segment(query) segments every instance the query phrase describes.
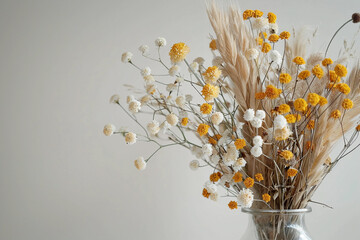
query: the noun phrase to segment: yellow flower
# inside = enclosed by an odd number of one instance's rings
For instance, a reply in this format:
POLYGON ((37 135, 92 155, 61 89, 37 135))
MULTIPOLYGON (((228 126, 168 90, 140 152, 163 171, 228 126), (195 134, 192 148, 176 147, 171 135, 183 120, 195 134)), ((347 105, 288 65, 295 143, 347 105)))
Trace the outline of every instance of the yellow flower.
POLYGON ((295 123, 296 122, 296 118, 293 114, 289 114, 285 116, 286 119, 288 123, 295 123))
POLYGON ((294 168, 289 168, 287 171, 287 175, 288 177, 292 177, 296 176, 296 175, 298 172, 298 170, 294 168))
POLYGON ((308 96, 308 103, 309 103, 314 106, 315 106, 319 103, 320 99, 320 96, 318 94, 314 93, 309 93, 308 96))
POLYGON ((357 131, 360 131, 360 125, 357 125, 356 128, 357 131))
POLYGON ((340 92, 345 94, 345 95, 349 94, 351 90, 349 86, 345 83, 340 83, 336 85, 336 87, 340 92))
POLYGON ((235 144, 237 150, 242 149, 246 146, 246 143, 245 139, 236 139, 234 143, 234 146, 235 144))
POLYGON ((329 72, 330 78, 330 82, 334 82, 336 83, 340 82, 341 79, 340 78, 336 73, 335 71, 331 70, 329 72))
POLYGON ((259 100, 265 99, 266 95, 264 92, 259 92, 255 94, 255 98, 259 100))
POLYGON ((315 121, 314 120, 310 120, 307 125, 306 128, 310 130, 313 129, 314 129, 315 125, 315 121))
POLYGON ((185 43, 181 42, 173 45, 169 53, 171 61, 174 63, 177 63, 183 61, 188 53, 190 52, 190 49, 185 43))
POLYGON ((279 36, 276 34, 271 34, 268 39, 270 42, 277 42, 279 40, 279 36))
POLYGON ((235 183, 241 182, 242 180, 242 176, 243 176, 240 172, 236 172, 232 178, 233 179, 235 183))
POLYGON ((203 136, 207 134, 208 132, 208 130, 210 126, 206 124, 199 124, 198 129, 197 127, 197 131, 201 137, 202 136, 203 136))
POLYGON ((253 13, 253 17, 258 18, 263 16, 263 12, 259 10, 255 10, 253 13))
POLYGON ((207 188, 204 188, 202 194, 205 198, 209 198, 210 194, 206 189, 207 188))
POLYGON ((206 71, 203 73, 201 74, 203 75, 206 82, 209 83, 215 83, 219 78, 221 74, 221 70, 216 66, 211 66, 213 67, 208 67, 206 71))
POLYGON ((262 195, 263 202, 264 200, 267 204, 271 199, 271 196, 268 194, 266 193, 262 195))
POLYGON ((267 16, 268 16, 268 19, 269 23, 276 23, 277 16, 273 13, 271 12, 269 12, 267 16))
POLYGON ((284 114, 290 112, 290 110, 291 110, 289 105, 287 104, 281 104, 278 108, 278 110, 280 114, 284 114))
POLYGON ((263 53, 268 53, 272 48, 270 44, 268 43, 264 43, 261 50, 263 53))
POLYGON ((263 39, 261 37, 257 37, 259 38, 256 38, 256 41, 257 45, 263 45, 263 39))
POLYGON ((320 96, 319 105, 322 106, 326 105, 328 102, 326 98, 322 96, 320 96))
POLYGON ((304 80, 308 78, 311 74, 310 71, 306 70, 304 70, 300 72, 298 76, 299 79, 304 80))
POLYGON ((303 98, 299 98, 295 100, 294 103, 294 107, 296 111, 302 112, 306 111, 307 107, 308 103, 307 105, 306 99, 305 101, 303 98))
POLYGON ((209 84, 206 84, 203 88, 202 90, 202 94, 204 97, 206 101, 210 101, 215 98, 218 97, 219 93, 219 88, 220 87, 209 84))
POLYGON ((267 37, 267 33, 265 32, 260 32, 259 35, 259 37, 266 39, 267 37))
POLYGON ((237 209, 238 207, 238 205, 236 201, 230 201, 228 204, 229 208, 233 210, 233 209, 237 209))
POLYGON ((209 103, 205 103, 201 105, 200 110, 203 114, 210 114, 212 110, 212 105, 208 104, 209 103))
POLYGON ((260 182, 260 181, 264 180, 264 178, 262 174, 261 173, 257 173, 256 175, 255 173, 255 179, 260 182))
POLYGON ((288 161, 292 159, 293 158, 293 154, 292 152, 288 150, 285 150, 281 152, 280 155, 281 157, 288 161))
POLYGON ((277 89, 276 87, 272 85, 268 85, 266 88, 266 89, 265 93, 268 98, 273 99, 274 99, 278 98, 282 91, 281 89, 277 89))
POLYGON ((252 17, 254 13, 254 11, 252 10, 245 10, 243 13, 243 19, 246 20, 252 17))
POLYGON ((217 140, 213 139, 215 138, 209 137, 208 140, 209 143, 213 145, 216 145, 217 144, 217 140))
POLYGON ((306 63, 304 59, 302 57, 298 56, 294 58, 293 61, 295 63, 298 65, 304 65, 306 63))
POLYGON ((182 126, 186 126, 188 123, 188 121, 189 119, 185 117, 186 118, 182 118, 181 123, 182 126))
POLYGON ((345 77, 347 75, 347 71, 346 67, 340 64, 337 64, 334 69, 336 73, 339 77, 345 77))
POLYGON ((326 67, 327 66, 333 64, 333 60, 330 58, 326 58, 322 61, 322 65, 326 67))
POLYGON ((281 73, 279 77, 279 79, 280 83, 285 84, 289 83, 290 82, 292 78, 290 74, 286 73, 281 73))
POLYGON ((347 110, 353 108, 353 101, 349 99, 345 98, 347 99, 344 99, 342 103, 342 107, 347 110))
POLYGON ((211 174, 209 178, 211 182, 216 182, 220 180, 221 176, 222 176, 220 172, 216 173, 211 174))
POLYGON ((337 119, 341 117, 341 113, 340 110, 334 110, 333 113, 332 111, 330 116, 333 117, 331 118, 337 119))
POLYGON ((312 73, 319 79, 321 79, 324 75, 323 69, 321 68, 319 64, 315 66, 314 66, 312 70, 312 73))
POLYGON ((289 39, 290 35, 290 33, 286 31, 283 31, 282 34, 281 32, 279 37, 282 39, 289 39))
POLYGON ((253 187, 254 183, 254 179, 250 177, 249 177, 244 180, 244 184, 246 188, 250 188, 253 187))
POLYGON ((216 51, 217 47, 216 40, 214 39, 212 39, 209 45, 210 49, 214 51, 215 49, 216 51))

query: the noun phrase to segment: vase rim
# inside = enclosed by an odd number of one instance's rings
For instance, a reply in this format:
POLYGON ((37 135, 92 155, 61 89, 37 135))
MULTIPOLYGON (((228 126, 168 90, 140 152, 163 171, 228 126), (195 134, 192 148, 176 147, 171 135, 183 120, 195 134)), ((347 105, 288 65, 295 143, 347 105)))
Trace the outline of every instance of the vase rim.
POLYGON ((299 214, 309 213, 312 211, 311 207, 308 206, 308 207, 301 209, 282 209, 284 210, 278 209, 259 209, 245 208, 241 208, 241 211, 245 213, 252 214, 276 214, 274 215, 281 214, 286 214, 290 215, 299 214))

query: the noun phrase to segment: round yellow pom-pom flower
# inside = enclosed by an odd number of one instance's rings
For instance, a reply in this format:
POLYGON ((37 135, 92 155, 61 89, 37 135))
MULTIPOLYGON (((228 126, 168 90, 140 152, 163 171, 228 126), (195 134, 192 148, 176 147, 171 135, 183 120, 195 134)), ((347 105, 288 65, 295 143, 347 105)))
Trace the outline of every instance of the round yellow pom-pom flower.
POLYGON ((204 188, 202 194, 205 198, 209 198, 210 194, 207 190, 208 189, 204 188))
POLYGON ((259 10, 255 10, 253 13, 253 17, 258 18, 263 16, 263 12, 259 10))
POLYGON ((292 152, 288 150, 285 150, 281 152, 280 155, 281 157, 288 161, 292 159, 293 158, 293 154, 292 152))
POLYGON ((322 61, 322 65, 326 67, 327 66, 333 64, 333 60, 330 58, 326 58, 322 61))
POLYGON ((323 69, 321 68, 319 64, 315 66, 314 66, 312 70, 312 73, 319 79, 321 79, 324 75, 323 69))
POLYGON ((235 144, 237 150, 242 149, 246 146, 246 143, 245 139, 236 139, 234 143, 234 146, 235 144))
POLYGON ((278 107, 278 111, 280 114, 284 114, 290 112, 290 110, 291 110, 289 105, 287 104, 282 104, 278 107))
POLYGON ((276 23, 277 16, 273 13, 271 12, 269 12, 267 16, 268 16, 268 19, 269 23, 276 23))
POLYGON ((279 35, 275 34, 271 34, 268 39, 270 42, 277 42, 279 39, 279 35))
POLYGON ((181 123, 182 126, 186 126, 188 123, 189 119, 185 117, 186 118, 182 118, 181 123))
POLYGON ((257 37, 259 38, 256 38, 256 41, 257 45, 263 45, 263 39, 261 37, 257 37))
POLYGON ((334 69, 336 73, 339 77, 345 77, 347 75, 347 71, 346 67, 340 64, 337 64, 334 69))
POLYGON ((347 110, 353 108, 353 101, 349 99, 345 98, 347 99, 344 99, 342 103, 342 107, 347 110))
POLYGON ((271 199, 271 196, 268 194, 266 193, 262 195, 263 202, 264 200, 267 204, 271 199))
POLYGON ((207 134, 208 132, 208 130, 210 126, 206 124, 199 124, 198 129, 197 127, 197 131, 201 137, 202 136, 203 136, 207 134))
POLYGON ((216 40, 214 39, 212 39, 209 45, 210 49, 214 51, 215 49, 216 51, 217 47, 216 40))
POLYGON ((293 114, 289 114, 285 116, 286 119, 288 123, 295 123, 296 121, 297 120, 295 115, 293 114))
POLYGON ((243 13, 243 19, 246 20, 252 17, 254 13, 254 11, 252 10, 245 10, 243 13))
POLYGON ((203 114, 210 114, 212 110, 212 105, 208 104, 209 103, 205 103, 201 105, 200 110, 203 114))
POLYGON ((228 204, 228 205, 231 210, 239 208, 238 207, 238 205, 236 201, 230 201, 228 204))
POLYGON ((302 112, 306 111, 308 105, 306 101, 306 100, 303 99, 303 98, 299 98, 295 100, 294 103, 294 107, 296 111, 302 112))
POLYGON ((298 172, 298 170, 294 168, 293 169, 292 167, 287 170, 287 175, 288 177, 292 177, 296 176, 296 175, 298 172))
POLYGON ((357 131, 360 131, 360 125, 357 125, 356 128, 357 131))
POLYGON ((171 61, 174 63, 177 63, 183 61, 188 53, 190 52, 190 49, 185 43, 181 42, 173 45, 169 53, 171 61))
POLYGON ((242 180, 242 176, 243 176, 240 172, 236 172, 232 178, 233 179, 235 183, 241 182, 242 180))
POLYGON ((345 83, 340 83, 336 85, 336 87, 340 92, 345 94, 345 95, 349 94, 351 90, 349 86, 345 83))
POLYGON ((268 53, 272 48, 270 44, 268 43, 264 43, 261 50, 263 53, 268 53))
POLYGON ((266 95, 264 92, 259 92, 255 94, 255 98, 259 100, 265 99, 266 95))
POLYGON ((260 32, 259 35, 259 37, 266 39, 267 37, 267 33, 265 32, 260 32))
POLYGON ((341 79, 340 78, 336 73, 335 71, 331 70, 329 71, 330 79, 329 78, 330 82, 332 82, 336 83, 340 82, 341 79))
POLYGON ((331 114, 330 116, 335 119, 337 119, 341 117, 341 113, 340 110, 334 110, 331 114))
POLYGON ((220 78, 221 74, 221 70, 216 66, 211 66, 213 67, 208 67, 206 71, 203 73, 201 74, 203 75, 206 82, 209 83, 214 83, 220 78))
POLYGON ((284 31, 280 33, 279 37, 282 39, 289 39, 290 37, 290 33, 286 31, 284 31))
POLYGON ((326 98, 322 96, 320 96, 319 105, 322 106, 326 105, 328 102, 327 98, 326 98))
POLYGON ((268 85, 266 88, 266 89, 265 93, 268 98, 273 99, 274 99, 278 98, 282 91, 281 89, 277 89, 276 87, 272 85, 268 85))
POLYGON ((306 63, 304 59, 302 57, 298 56, 294 58, 293 61, 295 64, 300 65, 304 65, 306 63))
POLYGON ((308 96, 308 103, 309 103, 314 106, 315 106, 319 103, 320 99, 320 96, 318 94, 314 93, 309 93, 308 96))
POLYGON ((298 75, 298 78, 302 80, 304 80, 308 78, 311 74, 310 71, 306 70, 301 71, 298 75))
POLYGON ((314 120, 310 120, 307 125, 306 128, 310 130, 313 129, 314 129, 315 125, 315 121, 314 120))
POLYGON ((249 177, 244 180, 244 184, 246 188, 250 188, 253 187, 254 183, 254 179, 250 177, 249 177))
POLYGON ((218 97, 219 93, 219 91, 220 91, 218 86, 215 86, 210 84, 206 84, 203 88, 202 90, 202 94, 204 97, 206 101, 210 101, 217 97, 218 97))
POLYGON ((222 176, 220 172, 215 173, 211 174, 209 178, 211 182, 216 182, 220 180, 221 176, 222 176))
POLYGON ((257 173, 256 175, 255 173, 255 179, 260 182, 261 181, 265 180, 264 179, 263 175, 261 173, 257 173))
POLYGON ((292 78, 290 74, 286 73, 281 73, 279 77, 279 79, 280 83, 285 84, 289 83, 290 82, 292 78))

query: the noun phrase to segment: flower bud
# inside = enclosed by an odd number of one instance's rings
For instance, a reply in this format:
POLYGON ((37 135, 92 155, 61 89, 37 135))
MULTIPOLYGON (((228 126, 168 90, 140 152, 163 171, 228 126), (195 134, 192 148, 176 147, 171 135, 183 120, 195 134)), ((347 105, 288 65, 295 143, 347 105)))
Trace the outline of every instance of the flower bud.
POLYGON ((353 23, 359 23, 360 21, 360 13, 355 13, 352 15, 352 19, 353 23))

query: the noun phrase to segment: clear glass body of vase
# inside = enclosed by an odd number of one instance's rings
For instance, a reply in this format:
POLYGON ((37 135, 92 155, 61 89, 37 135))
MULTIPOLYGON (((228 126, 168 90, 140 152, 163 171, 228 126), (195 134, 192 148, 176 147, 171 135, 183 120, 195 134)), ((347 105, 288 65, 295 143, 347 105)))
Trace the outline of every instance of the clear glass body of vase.
POLYGON ((311 208, 302 209, 284 210, 271 210, 253 209, 243 208, 242 211, 250 215, 249 224, 247 229, 241 240, 312 240, 307 231, 305 224, 305 214, 311 212, 311 208))

